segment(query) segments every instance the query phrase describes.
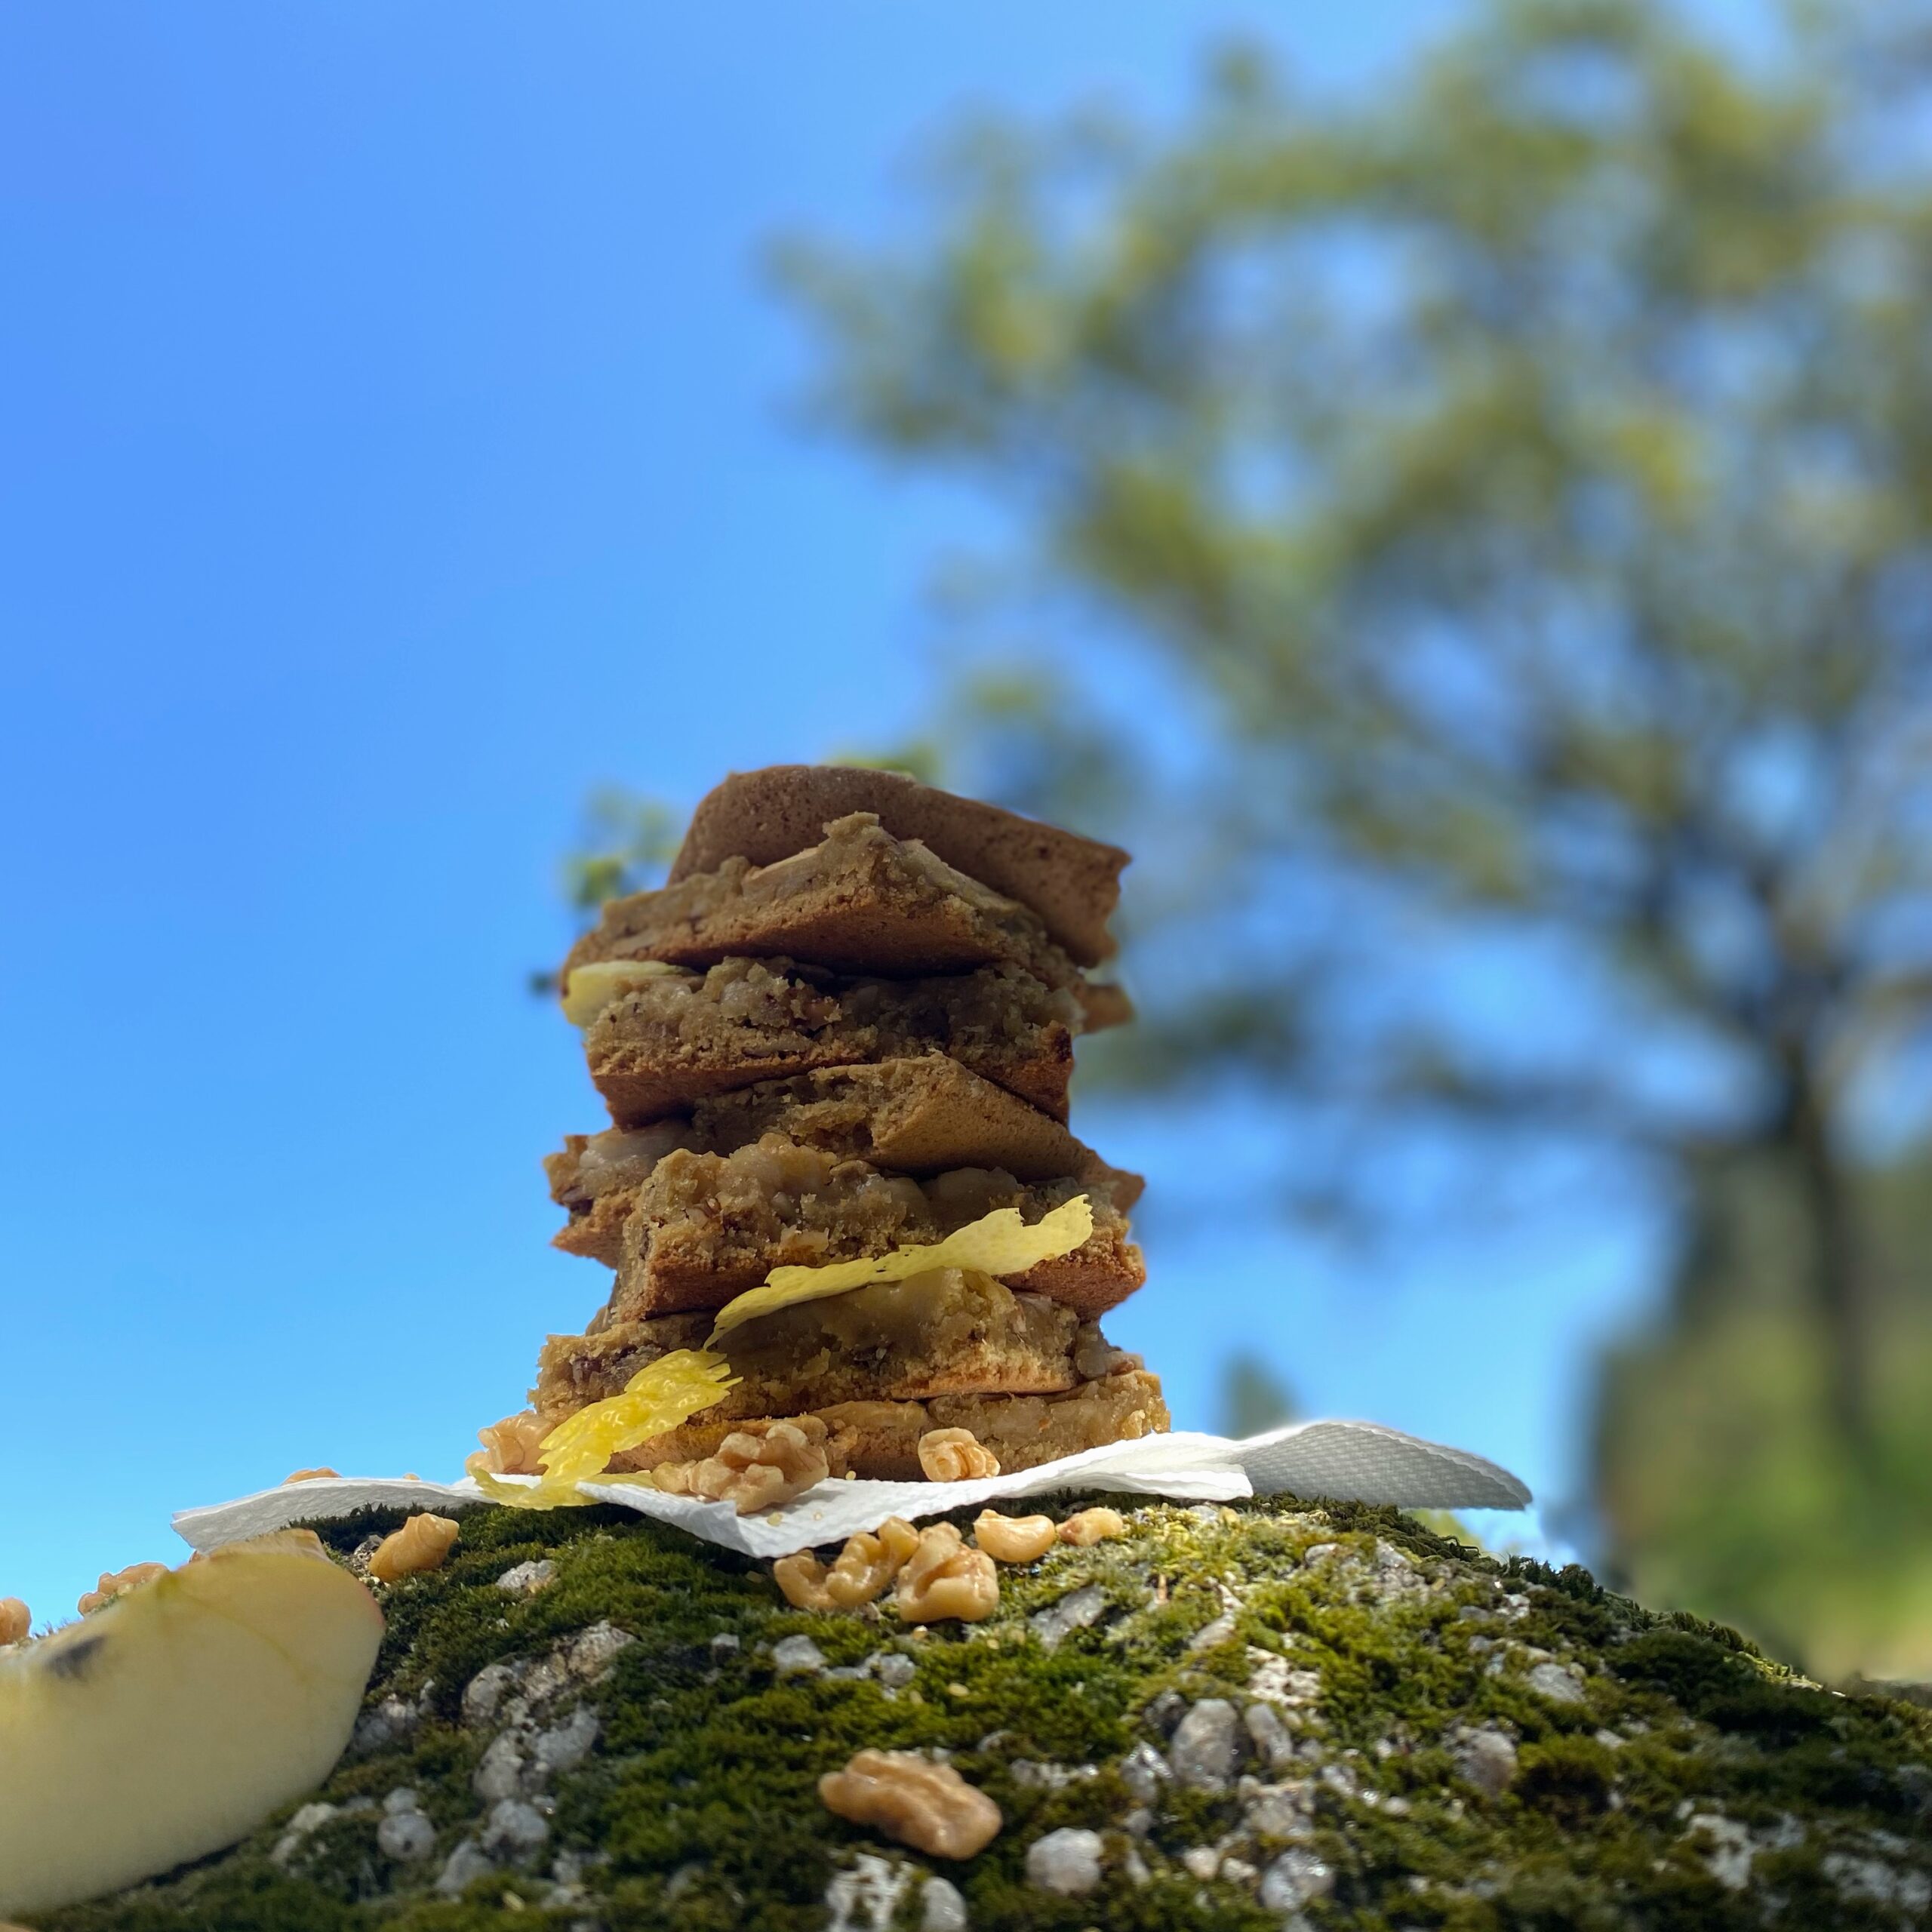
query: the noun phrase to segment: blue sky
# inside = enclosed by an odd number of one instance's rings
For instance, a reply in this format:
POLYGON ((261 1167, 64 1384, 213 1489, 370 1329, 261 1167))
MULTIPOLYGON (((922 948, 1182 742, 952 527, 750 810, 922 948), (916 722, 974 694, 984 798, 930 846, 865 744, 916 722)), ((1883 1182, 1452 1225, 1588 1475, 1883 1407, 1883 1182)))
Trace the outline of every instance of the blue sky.
MULTIPOLYGON (((322 1462, 355 1472, 455 1473, 478 1425, 519 1404, 542 1334, 589 1317, 603 1271, 555 1254, 538 1157, 598 1113, 567 1026, 521 987, 567 938, 555 868, 589 787, 621 779, 688 803, 728 769, 891 739, 920 720, 933 686, 918 642, 921 581, 962 512, 802 438, 785 411, 799 341, 757 272, 758 243, 779 227, 867 228, 921 134, 974 101, 1043 109, 1094 92, 1158 105, 1180 94, 1196 48, 1241 11, 1186 4, 681 8, 639 5, 115 8, 0 9, 0 1411, 14 1453, 0 1503, 0 1591, 61 1614, 102 1567, 180 1554, 167 1517, 322 1462)), ((1243 1342, 1273 1356, 1313 1412, 1364 1414, 1497 1455, 1546 1492, 1572 1487, 1586 1346, 1640 1306, 1641 1243, 1609 1227, 1444 1257, 1364 1284, 1263 1233, 1157 1244, 1151 1286, 1112 1326, 1164 1373, 1180 1422, 1211 1424, 1220 1364, 1243 1342)), ((1290 52, 1323 81, 1358 81, 1454 11, 1392 0, 1377 8, 1295 10, 1290 52)), ((1104 1151, 1172 1182, 1182 1149, 1127 1120, 1104 1151)))

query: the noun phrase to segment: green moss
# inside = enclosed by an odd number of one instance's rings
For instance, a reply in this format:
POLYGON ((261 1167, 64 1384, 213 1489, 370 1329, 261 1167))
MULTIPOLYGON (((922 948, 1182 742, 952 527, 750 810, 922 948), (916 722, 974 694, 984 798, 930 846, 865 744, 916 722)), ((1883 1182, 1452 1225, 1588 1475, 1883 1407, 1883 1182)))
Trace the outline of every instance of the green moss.
MULTIPOLYGON (((1181 1857, 1222 1843, 1253 1871, 1287 1847, 1252 1832, 1243 1792, 1163 1788, 1138 1840, 1123 1829, 1135 1804, 1116 1767, 1138 1740, 1163 1747, 1174 1714, 1203 1697, 1246 1703, 1257 1649, 1319 1679, 1319 1704, 1288 1712, 1311 1756, 1260 1778, 1300 1789, 1306 1806, 1297 1842, 1329 1867, 1333 1889, 1305 1907, 1315 1927, 1475 1931, 1897 1924, 1825 1869, 1831 1848, 1894 1845, 1923 1832, 1932 1715, 1902 1704, 1822 1693, 1714 1626, 1652 1615, 1576 1571, 1492 1560, 1393 1511, 1272 1501, 1226 1509, 1139 1508, 1130 1537, 1004 1574, 1000 1611, 986 1625, 907 1630, 889 1612, 809 1616, 786 1606, 764 1568, 618 1511, 472 1512, 451 1562, 384 1593, 388 1630, 368 1706, 405 1699, 420 1715, 398 1736, 346 1757, 318 1796, 340 1808, 282 1868, 271 1859, 288 1813, 228 1853, 120 1897, 44 1918, 43 1932, 469 1932, 542 1926, 798 1932, 825 1926, 826 1887, 862 1850, 937 1869, 830 1815, 817 1799, 817 1778, 863 1746, 943 1752, 1001 1805, 1006 1826, 986 1853, 946 1874, 964 1890, 977 1929, 1277 1927, 1239 1866, 1204 1881, 1181 1857), (537 1870, 505 1864, 456 1900, 435 1896, 434 1877, 487 1810, 471 1785, 492 1733, 463 1722, 463 1690, 487 1666, 549 1658, 599 1622, 633 1639, 583 1694, 602 1727, 596 1752, 549 1782, 551 1836, 537 1870), (1100 1890, 1060 1900, 1027 1883, 1026 1846, 1062 1826, 1101 1832, 1109 1847, 1100 1890), (911 1680, 892 1694, 874 1677, 778 1676, 770 1646, 808 1635, 836 1669, 892 1652, 912 1660, 911 1680), (1686 1820, 1715 1814, 1759 1833, 1752 1884, 1738 1892, 1720 1884, 1686 1820), (404 1866, 377 1844, 381 1799, 411 1786, 438 1833, 433 1857, 404 1866), (1458 1740, 1486 1726, 1515 1740, 1518 1774, 1502 1795, 1488 1795, 1461 1775, 1458 1740), (1048 1647, 1030 1620, 1089 1584, 1105 1598, 1103 1615, 1048 1647), (1539 1695, 1525 1675, 1539 1652, 1583 1667, 1582 1703, 1539 1695), (555 1581, 529 1597, 497 1590, 503 1570, 539 1557, 555 1564, 555 1581), (589 1857, 580 1893, 552 1900, 549 1861, 559 1851, 589 1857), (1196 1649, 1196 1635, 1225 1614, 1226 1634, 1196 1649)), ((343 1556, 400 1518, 371 1512, 321 1528, 343 1556)), ((915 1884, 898 1922, 918 1924, 915 1884)))

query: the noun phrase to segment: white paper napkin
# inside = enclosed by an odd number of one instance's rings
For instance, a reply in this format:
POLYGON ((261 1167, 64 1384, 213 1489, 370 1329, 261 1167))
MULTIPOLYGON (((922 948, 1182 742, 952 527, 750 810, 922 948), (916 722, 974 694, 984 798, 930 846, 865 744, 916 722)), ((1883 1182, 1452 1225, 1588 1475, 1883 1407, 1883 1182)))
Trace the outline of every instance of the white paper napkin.
MULTIPOLYGON (((837 1543, 895 1514, 911 1519, 990 1501, 1083 1488, 1210 1501, 1279 1493, 1418 1508, 1520 1509, 1531 1497, 1519 1479, 1483 1457, 1372 1423, 1319 1420, 1291 1426, 1241 1441, 1195 1432, 1173 1432, 1108 1445, 1014 1474, 953 1484, 829 1480, 771 1513, 741 1518, 730 1505, 663 1494, 635 1484, 609 1481, 580 1484, 582 1494, 668 1522, 720 1546, 760 1558, 787 1554, 804 1546, 837 1543)), ((371 1506, 451 1510, 487 1500, 467 1477, 451 1484, 413 1478, 320 1478, 176 1515, 173 1526, 192 1547, 202 1550, 300 1522, 324 1520, 371 1506)))

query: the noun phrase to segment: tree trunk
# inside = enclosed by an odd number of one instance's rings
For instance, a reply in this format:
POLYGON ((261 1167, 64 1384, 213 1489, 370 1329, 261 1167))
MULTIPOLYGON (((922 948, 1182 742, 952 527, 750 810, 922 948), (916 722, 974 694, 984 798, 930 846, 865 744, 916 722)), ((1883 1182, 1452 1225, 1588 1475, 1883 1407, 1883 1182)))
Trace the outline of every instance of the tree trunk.
POLYGON ((1804 1275, 1823 1327, 1828 1354, 1828 1395, 1833 1420, 1855 1460, 1869 1463, 1875 1450, 1871 1390, 1872 1342, 1869 1286, 1862 1264, 1854 1203, 1844 1166, 1833 1144, 1829 1119, 1809 1069, 1799 1064, 1791 1068, 1789 1145, 1806 1206, 1813 1242, 1804 1275))

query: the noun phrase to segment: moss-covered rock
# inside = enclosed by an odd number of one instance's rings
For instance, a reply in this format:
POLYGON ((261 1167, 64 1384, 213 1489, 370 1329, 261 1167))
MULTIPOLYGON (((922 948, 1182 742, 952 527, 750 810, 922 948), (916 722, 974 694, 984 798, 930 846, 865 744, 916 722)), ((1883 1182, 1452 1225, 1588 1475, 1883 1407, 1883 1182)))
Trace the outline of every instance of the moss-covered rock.
MULTIPOLYGON (((1004 1573, 999 1612, 985 1624, 907 1629, 889 1610, 819 1617, 791 1610, 762 1567, 617 1511, 471 1512, 450 1564, 387 1590, 388 1635, 355 1743, 322 1790, 230 1852, 125 1895, 37 1920, 41 1932, 477 1932, 477 1928, 884 1932, 884 1928, 1389 1928, 1905 1927, 1932 1917, 1932 1713, 1875 1698, 1841 1697, 1798 1679, 1721 1627, 1649 1613, 1571 1570, 1484 1558, 1392 1511, 1272 1500, 1232 1507, 1152 1504, 1130 1512, 1131 1535, 1004 1573), (940 1752, 1003 1807, 1004 1829, 978 1858, 948 1868, 832 1817, 817 1798, 817 1777, 865 1746, 940 1752)), ((398 1517, 372 1512, 322 1529, 345 1561, 398 1517)))

